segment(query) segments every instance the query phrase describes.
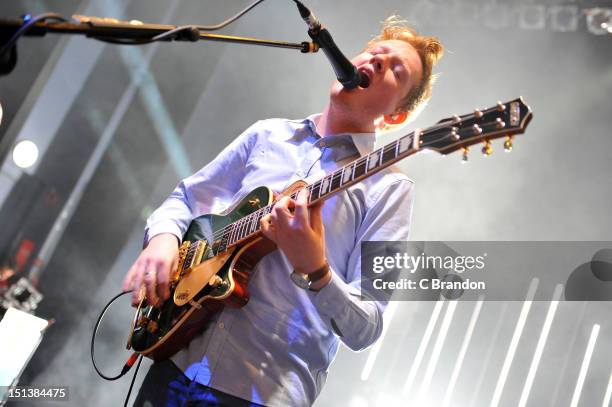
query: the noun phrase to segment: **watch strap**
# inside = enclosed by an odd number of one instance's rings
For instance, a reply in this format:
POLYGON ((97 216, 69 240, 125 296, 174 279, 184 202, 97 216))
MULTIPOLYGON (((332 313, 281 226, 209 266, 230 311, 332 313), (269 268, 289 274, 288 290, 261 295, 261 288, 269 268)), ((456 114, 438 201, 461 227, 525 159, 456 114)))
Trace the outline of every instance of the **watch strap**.
POLYGON ((308 280, 309 280, 311 284, 316 282, 320 280, 326 276, 328 274, 329 270, 329 265, 326 261, 325 264, 319 269, 313 272, 308 274, 308 280))

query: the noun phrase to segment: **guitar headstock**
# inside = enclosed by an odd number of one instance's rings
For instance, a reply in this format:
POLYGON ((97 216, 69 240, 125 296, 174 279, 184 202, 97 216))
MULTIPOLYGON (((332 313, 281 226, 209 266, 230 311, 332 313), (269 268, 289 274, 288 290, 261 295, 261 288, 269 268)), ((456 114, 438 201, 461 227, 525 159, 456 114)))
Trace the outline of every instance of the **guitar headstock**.
POLYGON ((464 160, 466 162, 469 146, 483 142, 482 153, 487 156, 492 154, 491 140, 505 137, 504 147, 506 151, 512 150, 512 135, 524 133, 525 129, 532 117, 531 109, 524 102, 521 96, 514 100, 505 103, 499 102, 495 106, 482 110, 477 109, 472 113, 460 116, 456 115, 442 120, 430 128, 423 131, 420 137, 420 148, 433 150, 443 154, 447 154, 463 148, 464 160))

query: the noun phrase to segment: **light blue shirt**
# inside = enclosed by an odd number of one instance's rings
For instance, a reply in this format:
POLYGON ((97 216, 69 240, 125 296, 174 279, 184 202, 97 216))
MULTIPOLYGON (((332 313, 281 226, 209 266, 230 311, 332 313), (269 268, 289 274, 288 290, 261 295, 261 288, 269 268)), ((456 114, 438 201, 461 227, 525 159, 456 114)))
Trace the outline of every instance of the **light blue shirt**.
MULTIPOLYGON (((204 332, 171 359, 192 380, 244 399, 271 406, 310 406, 322 389, 330 366, 342 342, 352 350, 362 350, 373 344, 382 332, 384 303, 360 300, 360 242, 408 240, 413 197, 413 183, 396 169, 388 168, 327 199, 323 208, 327 259, 333 272, 331 282, 318 292, 303 290, 290 281, 292 267, 279 249, 262 258, 255 268, 249 287, 250 301, 241 309, 225 308, 204 332)), ((192 218, 207 213, 219 213, 258 186, 265 185, 278 193, 298 179, 316 180, 373 149, 374 134, 348 134, 320 137, 316 132, 315 115, 303 120, 269 119, 255 123, 228 146, 210 163, 195 174, 181 181, 169 197, 147 220, 145 241, 160 233, 172 233, 181 239, 192 218)))

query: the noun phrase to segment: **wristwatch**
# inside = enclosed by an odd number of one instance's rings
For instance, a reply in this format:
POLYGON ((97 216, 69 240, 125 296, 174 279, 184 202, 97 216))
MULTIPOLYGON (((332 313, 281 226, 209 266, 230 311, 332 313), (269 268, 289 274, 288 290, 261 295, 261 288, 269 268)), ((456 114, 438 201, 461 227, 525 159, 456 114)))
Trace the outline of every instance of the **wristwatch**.
POLYGON ((299 287, 306 290, 307 289, 313 291, 319 291, 310 289, 311 285, 316 282, 320 280, 326 276, 330 270, 329 268, 329 264, 326 262, 323 267, 311 273, 307 274, 301 273, 294 270, 291 274, 291 281, 299 287))

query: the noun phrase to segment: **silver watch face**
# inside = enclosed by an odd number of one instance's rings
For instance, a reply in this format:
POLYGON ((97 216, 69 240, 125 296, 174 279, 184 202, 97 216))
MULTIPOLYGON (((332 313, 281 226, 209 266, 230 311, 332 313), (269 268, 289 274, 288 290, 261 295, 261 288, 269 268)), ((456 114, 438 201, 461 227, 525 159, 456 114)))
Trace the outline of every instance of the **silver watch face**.
POLYGON ((303 289, 307 289, 311 286, 311 282, 308 278, 308 275, 306 274, 299 273, 295 271, 293 271, 290 276, 294 284, 303 289))

